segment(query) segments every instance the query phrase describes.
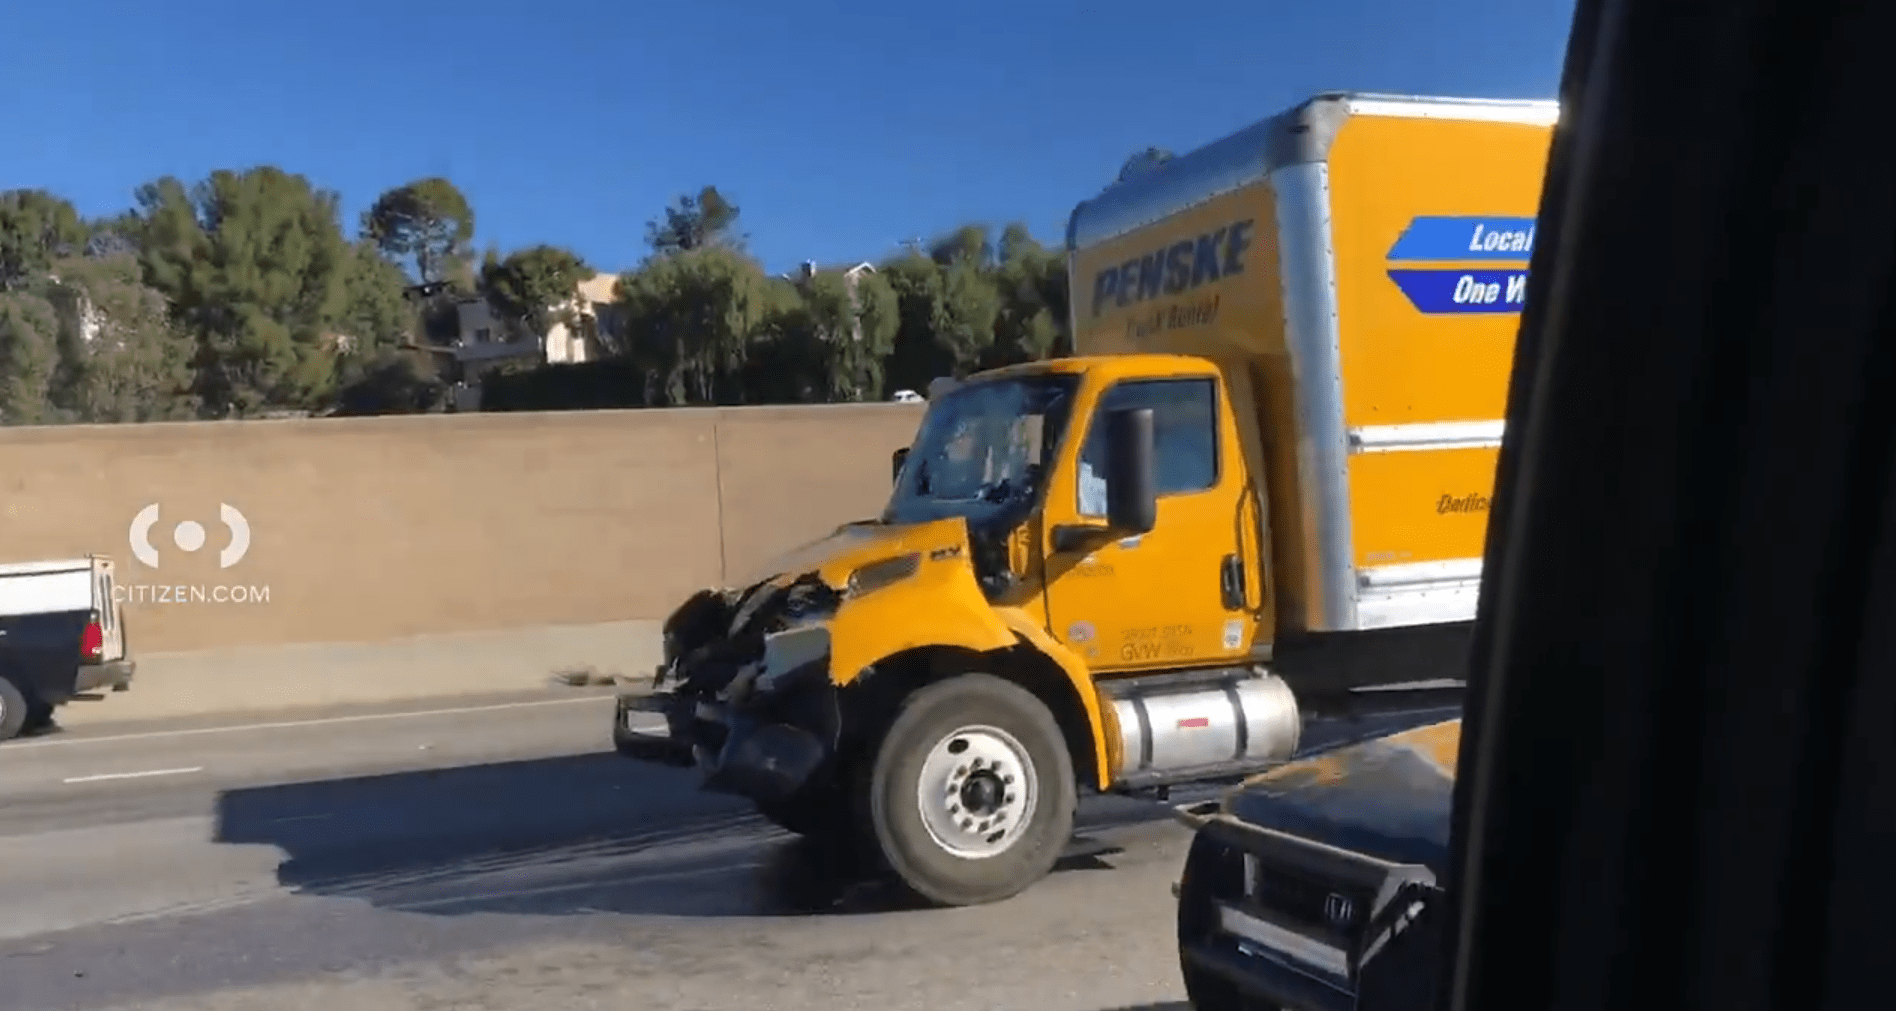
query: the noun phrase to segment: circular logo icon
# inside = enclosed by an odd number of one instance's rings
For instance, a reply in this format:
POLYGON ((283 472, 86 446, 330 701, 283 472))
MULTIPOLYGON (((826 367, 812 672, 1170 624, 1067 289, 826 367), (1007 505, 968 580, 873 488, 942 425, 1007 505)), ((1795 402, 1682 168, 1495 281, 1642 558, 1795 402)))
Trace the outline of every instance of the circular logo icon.
POLYGON ((1080 621, 1071 624, 1067 630, 1067 640, 1076 643, 1084 643, 1092 641, 1095 636, 1095 628, 1090 622, 1080 621))

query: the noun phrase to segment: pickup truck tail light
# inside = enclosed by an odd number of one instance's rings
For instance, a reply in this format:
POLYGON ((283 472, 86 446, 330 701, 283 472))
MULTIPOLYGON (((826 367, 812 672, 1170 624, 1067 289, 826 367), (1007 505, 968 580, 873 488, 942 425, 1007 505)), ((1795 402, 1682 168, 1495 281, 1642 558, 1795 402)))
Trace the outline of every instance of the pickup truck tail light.
POLYGON ((104 636, 103 628, 95 613, 90 619, 83 630, 80 643, 81 655, 84 660, 91 661, 103 660, 104 636))

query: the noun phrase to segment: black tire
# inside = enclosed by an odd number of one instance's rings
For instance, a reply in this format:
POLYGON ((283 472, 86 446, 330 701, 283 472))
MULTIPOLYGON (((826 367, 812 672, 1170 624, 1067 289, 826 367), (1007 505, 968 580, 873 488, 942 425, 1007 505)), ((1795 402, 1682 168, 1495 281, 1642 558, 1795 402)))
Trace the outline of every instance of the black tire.
MULTIPOLYGON (((1074 767, 1063 733, 1050 710, 1032 692, 987 674, 966 674, 930 685, 905 699, 881 738, 867 776, 864 811, 867 833, 883 863, 910 892, 935 905, 962 906, 990 903, 1011 897, 1048 874, 1071 838, 1077 797, 1074 767), (925 771, 959 768, 965 777, 973 765, 955 767, 951 757, 957 742, 964 751, 973 741, 993 754, 1006 753, 989 747, 1007 745, 1032 762, 1032 792, 1007 793, 1001 775, 983 777, 977 785, 1014 815, 1019 828, 991 834, 999 843, 974 840, 974 844, 1004 846, 991 855, 969 857, 937 841, 924 817, 918 789, 925 771), (935 766, 928 763, 938 744, 944 748, 935 766), (1011 742, 989 732, 998 730, 1011 742)), ((940 818, 952 810, 947 797, 966 804, 967 793, 945 793, 940 818)))
POLYGON ((0 676, 0 742, 12 739, 18 735, 27 724, 29 716, 29 705, 25 696, 21 690, 4 676, 0 676))

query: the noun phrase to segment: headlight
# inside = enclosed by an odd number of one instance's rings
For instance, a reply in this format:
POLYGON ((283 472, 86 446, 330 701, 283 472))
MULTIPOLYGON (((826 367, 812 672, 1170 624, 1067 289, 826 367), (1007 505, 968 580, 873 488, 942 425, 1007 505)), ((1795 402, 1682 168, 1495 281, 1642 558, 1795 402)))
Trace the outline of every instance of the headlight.
POLYGON ((919 551, 885 559, 863 565, 850 574, 847 581, 848 592, 853 596, 861 596, 908 578, 918 572, 921 556, 919 551))

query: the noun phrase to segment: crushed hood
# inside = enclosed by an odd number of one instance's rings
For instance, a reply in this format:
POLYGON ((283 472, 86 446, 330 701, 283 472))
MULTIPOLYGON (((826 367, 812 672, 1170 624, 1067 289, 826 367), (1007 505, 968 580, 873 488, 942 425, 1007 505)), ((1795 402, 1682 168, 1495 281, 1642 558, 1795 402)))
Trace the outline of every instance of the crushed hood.
POLYGON ((737 586, 749 586, 763 581, 788 582, 813 571, 832 588, 843 589, 851 572, 869 563, 917 552, 930 556, 958 551, 965 556, 967 545, 967 532, 964 520, 952 518, 917 524, 889 525, 868 521, 843 525, 828 535, 785 552, 739 581, 737 586))

